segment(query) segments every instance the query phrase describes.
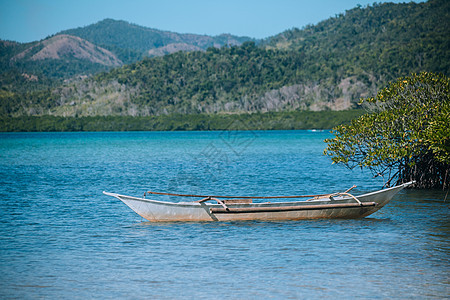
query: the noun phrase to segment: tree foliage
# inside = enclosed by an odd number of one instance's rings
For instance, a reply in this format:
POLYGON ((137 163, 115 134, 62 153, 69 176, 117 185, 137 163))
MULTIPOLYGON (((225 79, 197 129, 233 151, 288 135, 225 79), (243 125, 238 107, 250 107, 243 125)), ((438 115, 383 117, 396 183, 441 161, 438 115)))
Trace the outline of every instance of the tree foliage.
POLYGON ((367 105, 370 112, 354 120, 348 125, 337 126, 333 131, 335 138, 325 140, 328 144, 324 152, 332 158, 333 163, 341 163, 350 168, 359 167, 366 167, 372 170, 374 174, 383 176, 387 175, 387 184, 396 179, 399 183, 416 179, 418 187, 428 188, 435 187, 444 187, 448 185, 450 164, 450 78, 440 74, 423 72, 409 77, 402 78, 383 89, 374 97, 363 100, 367 105))

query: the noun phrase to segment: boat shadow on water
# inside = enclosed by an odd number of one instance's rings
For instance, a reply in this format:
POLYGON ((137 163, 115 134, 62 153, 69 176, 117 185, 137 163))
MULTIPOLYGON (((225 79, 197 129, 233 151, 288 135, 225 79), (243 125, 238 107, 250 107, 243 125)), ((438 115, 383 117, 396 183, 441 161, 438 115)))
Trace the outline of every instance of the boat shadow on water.
POLYGON ((194 226, 208 226, 208 228, 215 227, 241 227, 245 228, 270 226, 295 226, 299 225, 303 226, 308 225, 318 225, 322 226, 335 225, 365 225, 387 223, 394 222, 391 218, 387 217, 383 218, 367 217, 363 218, 355 218, 323 219, 288 220, 271 220, 263 221, 265 220, 227 221, 220 222, 200 221, 194 221, 190 222, 180 221, 169 221, 155 222, 147 221, 143 218, 136 222, 125 226, 130 228, 151 227, 168 227, 185 226, 189 225, 194 226))

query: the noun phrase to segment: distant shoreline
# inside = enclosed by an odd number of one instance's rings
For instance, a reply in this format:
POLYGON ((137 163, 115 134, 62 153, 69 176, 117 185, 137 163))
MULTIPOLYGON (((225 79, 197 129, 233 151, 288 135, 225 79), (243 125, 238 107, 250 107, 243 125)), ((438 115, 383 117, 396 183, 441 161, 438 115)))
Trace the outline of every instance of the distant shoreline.
POLYGON ((347 123, 363 114, 364 110, 348 110, 346 111, 321 111, 317 112, 307 111, 276 112, 245 114, 197 114, 187 115, 179 114, 141 117, 125 116, 99 116, 77 117, 40 116, 0 117, 0 132, 62 132, 85 131, 202 131, 225 130, 291 130, 314 129, 320 130, 329 129, 341 124, 347 123))

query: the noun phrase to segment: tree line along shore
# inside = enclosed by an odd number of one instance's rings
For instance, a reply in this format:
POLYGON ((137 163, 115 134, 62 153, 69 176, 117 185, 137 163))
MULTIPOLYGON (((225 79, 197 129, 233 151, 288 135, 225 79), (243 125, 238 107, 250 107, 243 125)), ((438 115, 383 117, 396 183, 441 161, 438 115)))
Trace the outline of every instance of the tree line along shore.
POLYGON ((349 123, 353 119, 365 113, 363 109, 358 110, 336 111, 321 111, 317 112, 305 111, 255 113, 251 114, 246 113, 238 114, 194 114, 188 115, 178 114, 142 117, 120 116, 64 117, 54 116, 36 116, 6 117, 0 118, 0 132, 59 132, 82 131, 194 131, 217 130, 293 130, 316 129, 330 129, 338 125, 349 123))

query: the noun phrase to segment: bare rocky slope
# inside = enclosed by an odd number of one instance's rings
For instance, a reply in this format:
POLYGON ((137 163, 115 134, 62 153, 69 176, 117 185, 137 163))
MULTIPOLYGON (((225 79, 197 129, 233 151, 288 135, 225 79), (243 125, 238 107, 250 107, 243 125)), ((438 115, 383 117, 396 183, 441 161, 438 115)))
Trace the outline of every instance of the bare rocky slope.
POLYGON ((25 60, 38 61, 48 59, 58 60, 67 59, 76 59, 83 60, 107 66, 119 66, 123 64, 119 58, 110 51, 95 45, 81 38, 74 36, 63 34, 52 37, 36 43, 32 45, 28 48, 11 58, 12 61, 25 60))

